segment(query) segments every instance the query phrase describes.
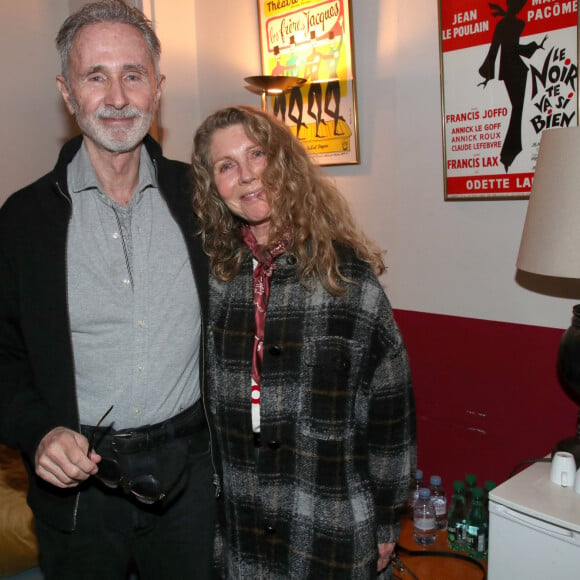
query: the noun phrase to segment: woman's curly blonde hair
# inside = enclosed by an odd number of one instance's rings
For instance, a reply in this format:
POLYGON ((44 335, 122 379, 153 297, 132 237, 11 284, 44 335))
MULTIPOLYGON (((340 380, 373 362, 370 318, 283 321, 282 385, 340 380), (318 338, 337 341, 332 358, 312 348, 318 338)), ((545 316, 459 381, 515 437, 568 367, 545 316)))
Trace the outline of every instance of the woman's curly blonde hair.
POLYGON ((296 257, 299 281, 307 287, 317 280, 333 295, 343 295, 345 283, 351 282, 340 271, 335 242, 352 248, 360 259, 370 264, 378 276, 385 270, 381 250, 357 228, 347 202, 331 181, 311 159, 306 151, 285 125, 268 113, 256 108, 245 106, 234 106, 219 110, 207 118, 195 133, 192 161, 194 192, 194 209, 200 220, 203 246, 210 259, 212 272, 217 279, 228 281, 237 275, 246 248, 240 234, 241 219, 232 214, 219 195, 215 184, 210 150, 212 138, 216 130, 236 125, 242 125, 249 139, 261 147, 267 157, 267 165, 261 177, 261 182, 267 194, 271 212, 268 248, 290 231, 292 235, 287 251, 296 257))

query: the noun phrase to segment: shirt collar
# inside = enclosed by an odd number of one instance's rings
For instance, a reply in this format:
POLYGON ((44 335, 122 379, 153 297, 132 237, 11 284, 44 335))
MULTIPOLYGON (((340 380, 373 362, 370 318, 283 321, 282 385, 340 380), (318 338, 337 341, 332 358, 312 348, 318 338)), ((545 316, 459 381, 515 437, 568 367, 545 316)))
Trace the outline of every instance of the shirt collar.
MULTIPOLYGON (((84 141, 78 152, 68 166, 68 179, 70 192, 73 194, 78 194, 85 191, 94 190, 104 193, 96 175, 88 154, 84 141)), ((139 178, 137 187, 134 193, 141 193, 148 188, 158 188, 157 183, 154 164, 145 146, 142 144, 140 152, 139 178)))

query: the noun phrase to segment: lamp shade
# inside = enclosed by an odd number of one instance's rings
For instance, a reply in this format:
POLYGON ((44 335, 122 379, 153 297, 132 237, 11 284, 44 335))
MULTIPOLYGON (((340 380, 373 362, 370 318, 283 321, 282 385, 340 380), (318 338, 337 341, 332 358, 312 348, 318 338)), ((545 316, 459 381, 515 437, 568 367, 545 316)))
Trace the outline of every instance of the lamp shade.
POLYGON ((524 225, 516 267, 527 272, 548 276, 580 279, 580 126, 549 129, 542 131, 537 162, 524 225))

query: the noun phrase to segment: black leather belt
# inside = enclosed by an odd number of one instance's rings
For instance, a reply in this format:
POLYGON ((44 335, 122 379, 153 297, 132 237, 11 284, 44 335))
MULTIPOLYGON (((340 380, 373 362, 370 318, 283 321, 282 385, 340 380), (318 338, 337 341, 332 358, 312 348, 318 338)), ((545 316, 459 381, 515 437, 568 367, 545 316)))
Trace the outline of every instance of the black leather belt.
POLYGON ((97 451, 110 448, 118 452, 127 453, 143 450, 174 439, 189 435, 204 428, 206 424, 202 403, 199 401, 191 407, 165 421, 152 425, 131 429, 115 430, 110 427, 102 427, 96 428, 91 426, 81 425, 81 433, 89 439, 96 430, 95 448, 97 451))

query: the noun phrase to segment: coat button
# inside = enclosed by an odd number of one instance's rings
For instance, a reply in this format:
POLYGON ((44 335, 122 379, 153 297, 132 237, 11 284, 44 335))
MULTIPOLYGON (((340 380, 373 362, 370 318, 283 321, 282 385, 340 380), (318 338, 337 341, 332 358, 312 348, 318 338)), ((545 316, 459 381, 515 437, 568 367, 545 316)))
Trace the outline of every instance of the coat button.
POLYGON ((269 348, 269 353, 273 356, 280 356, 282 352, 282 348, 281 347, 277 345, 274 345, 269 348))
POLYGON ((268 442, 268 447, 273 450, 277 450, 279 449, 281 445, 279 441, 273 440, 272 440, 268 442))

